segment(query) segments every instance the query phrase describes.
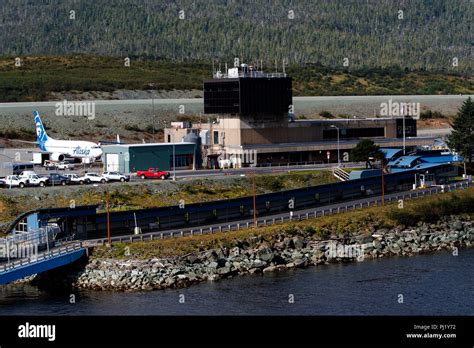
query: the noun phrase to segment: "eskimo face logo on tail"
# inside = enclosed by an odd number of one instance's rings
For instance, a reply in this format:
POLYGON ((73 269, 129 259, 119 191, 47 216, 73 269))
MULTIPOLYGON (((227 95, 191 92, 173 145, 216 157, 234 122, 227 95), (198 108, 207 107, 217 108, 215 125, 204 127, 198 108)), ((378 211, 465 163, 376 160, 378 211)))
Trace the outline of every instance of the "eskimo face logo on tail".
POLYGON ((41 127, 41 123, 37 122, 36 123, 36 134, 38 139, 42 139, 43 131, 41 127))
POLYGON ((47 136, 45 131, 38 113, 36 111, 34 114, 35 118, 35 122, 37 139, 38 145, 41 150, 45 151, 45 141, 47 140, 47 136))

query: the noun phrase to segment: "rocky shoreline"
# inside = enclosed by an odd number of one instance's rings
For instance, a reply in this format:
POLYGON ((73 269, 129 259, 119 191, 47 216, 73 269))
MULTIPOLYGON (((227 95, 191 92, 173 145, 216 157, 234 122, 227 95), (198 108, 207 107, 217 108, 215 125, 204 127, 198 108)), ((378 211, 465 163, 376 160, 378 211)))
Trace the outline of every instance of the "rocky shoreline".
POLYGON ((185 287, 198 282, 215 280, 246 274, 271 272, 339 262, 358 262, 368 259, 396 256, 410 256, 442 250, 453 250, 453 255, 458 248, 471 247, 474 243, 474 223, 468 215, 444 217, 434 224, 422 223, 410 228, 381 229, 359 235, 341 239, 313 240, 307 232, 296 229, 290 232, 282 232, 269 242, 260 237, 252 237, 242 241, 238 241, 234 247, 217 249, 173 258, 154 258, 149 260, 127 259, 101 259, 91 258, 85 266, 74 274, 68 273, 65 280, 63 273, 62 280, 78 288, 102 290, 133 291, 185 287))

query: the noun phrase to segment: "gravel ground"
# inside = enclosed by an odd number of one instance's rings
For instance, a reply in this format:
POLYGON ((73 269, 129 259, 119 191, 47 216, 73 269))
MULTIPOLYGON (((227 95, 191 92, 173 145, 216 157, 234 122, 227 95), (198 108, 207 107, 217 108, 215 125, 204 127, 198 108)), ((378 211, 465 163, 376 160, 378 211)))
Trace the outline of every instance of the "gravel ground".
MULTIPOLYGON (((55 116, 56 109, 55 102, 22 103, 6 103, 0 104, 0 131, 26 129, 30 137, 34 137, 33 110, 39 110, 49 134, 62 139, 79 138, 97 141, 115 139, 118 133, 124 141, 132 142, 153 141, 151 133, 144 133, 144 129, 152 130, 154 124, 155 130, 163 127, 165 121, 172 121, 183 115, 196 116, 203 112, 203 98, 193 98, 201 91, 172 91, 162 92, 140 91, 116 91, 113 97, 122 98, 131 98, 127 100, 105 100, 95 101, 95 117, 91 119, 83 116, 55 116), (154 103, 154 111, 150 97, 157 96, 154 103), (184 106, 184 113, 179 112, 180 106, 184 106), (168 97, 176 97, 173 99, 162 99, 168 97)), ((446 114, 454 114, 467 96, 369 96, 365 97, 294 97, 295 114, 300 117, 312 118, 324 110, 328 111, 335 115, 344 114, 361 117, 372 117, 375 113, 380 112, 380 103, 387 102, 390 98, 394 101, 419 102, 422 110, 428 109, 446 114)), ((155 135, 155 141, 161 140, 161 135, 155 135)), ((59 100, 68 94, 58 95, 59 100)), ((93 98, 105 98, 102 94, 93 98)), ((91 92, 86 96, 90 97, 95 92, 91 92)))

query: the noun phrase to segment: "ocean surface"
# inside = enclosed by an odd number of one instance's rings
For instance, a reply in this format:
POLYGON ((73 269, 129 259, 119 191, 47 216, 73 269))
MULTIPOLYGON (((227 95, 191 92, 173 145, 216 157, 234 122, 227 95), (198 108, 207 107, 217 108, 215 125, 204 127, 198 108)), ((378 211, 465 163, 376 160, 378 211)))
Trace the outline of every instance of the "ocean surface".
POLYGON ((412 257, 397 257, 353 263, 327 265, 260 275, 248 275, 212 282, 207 282, 181 289, 140 292, 59 291, 43 290, 27 285, 14 285, 0 286, 0 315, 7 315, 474 315, 474 249, 460 249, 458 257, 449 252, 442 252, 412 257), (70 304, 70 294, 75 294, 76 303, 70 304))

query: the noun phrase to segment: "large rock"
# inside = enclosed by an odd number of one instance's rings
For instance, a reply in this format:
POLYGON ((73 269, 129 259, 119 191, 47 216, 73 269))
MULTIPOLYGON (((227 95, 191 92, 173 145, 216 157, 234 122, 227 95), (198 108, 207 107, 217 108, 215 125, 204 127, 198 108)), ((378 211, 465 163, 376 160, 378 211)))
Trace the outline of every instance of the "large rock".
POLYGON ((396 243, 395 243, 390 246, 390 250, 391 252, 396 254, 400 253, 401 249, 399 245, 396 243))
POLYGON ((291 240, 293 241, 293 245, 295 249, 300 249, 304 247, 304 240, 302 238, 298 237, 295 237, 291 240))
POLYGON ((265 267, 267 263, 262 260, 258 259, 257 259, 253 261, 251 265, 251 268, 261 268, 265 267))
POLYGON ((463 225, 461 221, 457 220, 455 220, 451 225, 451 229, 457 231, 459 231, 463 229, 463 225))
POLYGON ((223 258, 221 258, 217 260, 218 268, 225 267, 227 262, 227 259, 223 258))
POLYGON ((372 243, 374 248, 379 251, 382 250, 383 247, 381 241, 378 239, 374 239, 372 243))
POLYGON ((256 254, 258 258, 259 259, 266 262, 270 262, 274 257, 274 254, 271 248, 267 247, 263 247, 258 250, 256 254))
POLYGON ((223 259, 228 257, 228 249, 226 248, 222 248, 218 250, 217 251, 217 255, 218 259, 223 259))
POLYGON ((278 268, 275 266, 270 266, 268 267, 267 267, 263 269, 263 273, 270 272, 272 272, 276 270, 278 268))
POLYGON ((296 251, 291 254, 291 258, 294 260, 296 259, 300 259, 304 256, 301 252, 297 251, 296 251))
POLYGON ((283 265, 287 263, 287 262, 283 257, 279 255, 275 255, 272 261, 274 264, 279 265, 283 265))
POLYGON ((222 275, 229 275, 227 274, 231 273, 231 268, 229 266, 225 266, 225 267, 220 268, 217 270, 217 274, 222 275))
POLYGON ((207 266, 208 269, 213 270, 217 269, 218 267, 218 263, 214 261, 212 262, 210 262, 207 266))
POLYGON ((191 254, 193 255, 189 255, 186 259, 188 263, 192 264, 201 263, 201 259, 195 255, 191 254))
POLYGON ((373 239, 372 235, 368 235, 370 236, 364 236, 357 238, 357 242, 360 244, 368 244, 373 242, 374 238, 373 239))
POLYGON ((202 256, 202 257, 204 260, 213 261, 217 261, 218 257, 219 258, 216 252, 212 250, 211 251, 205 252, 202 256))

